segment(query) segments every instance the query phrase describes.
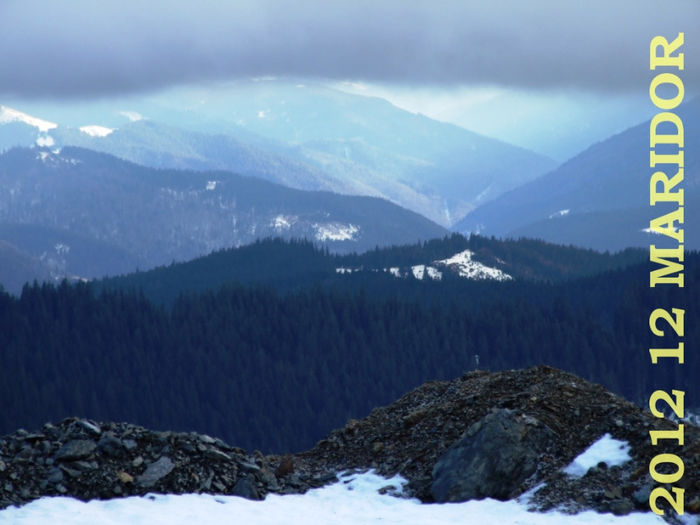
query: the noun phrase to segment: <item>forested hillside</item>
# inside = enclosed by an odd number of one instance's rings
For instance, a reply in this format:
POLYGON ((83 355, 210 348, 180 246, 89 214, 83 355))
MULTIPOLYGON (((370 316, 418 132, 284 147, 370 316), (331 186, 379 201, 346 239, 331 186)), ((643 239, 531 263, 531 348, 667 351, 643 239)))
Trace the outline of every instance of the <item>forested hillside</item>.
MULTIPOLYGON (((283 291, 298 290, 317 284, 351 290, 364 287, 376 295, 410 297, 430 295, 441 301, 456 299, 480 286, 488 296, 501 294, 501 288, 469 283, 454 273, 443 271, 441 279, 449 282, 449 287, 416 279, 410 273, 403 279, 397 279, 388 269, 430 264, 439 259, 445 259, 465 250, 473 251, 475 260, 505 272, 519 282, 559 282, 628 266, 645 260, 648 256, 642 249, 630 250, 612 254, 525 239, 505 241, 473 235, 468 238, 457 234, 447 237, 407 245, 377 248, 363 253, 346 255, 332 254, 308 241, 286 241, 279 239, 265 239, 243 247, 220 250, 193 260, 107 279, 96 284, 98 288, 140 291, 155 302, 170 304, 180 293, 213 290, 225 284, 260 284, 283 291), (337 273, 340 268, 353 271, 337 273)), ((536 287, 527 287, 527 294, 539 294, 536 287)))
POLYGON ((699 255, 686 256, 688 288, 649 290, 646 264, 559 284, 463 282, 458 290, 449 283, 405 281, 391 293, 378 293, 372 281, 355 281, 352 288, 321 286, 283 293, 268 288, 232 286, 179 297, 170 308, 155 305, 142 294, 119 291, 94 292, 90 285, 26 286, 19 298, 0 293, 0 395, 0 434, 73 415, 103 420, 123 420, 162 429, 195 430, 219 436, 239 446, 279 452, 307 448, 331 429, 343 425, 349 417, 359 417, 427 380, 454 378, 478 366, 492 371, 547 363, 600 383, 640 404, 655 388, 684 386, 688 400, 698 399, 699 387, 693 373, 699 369, 697 354, 687 351, 685 366, 649 366, 648 314, 654 307, 686 307, 686 337, 696 339, 700 318, 696 283, 700 275, 699 255))

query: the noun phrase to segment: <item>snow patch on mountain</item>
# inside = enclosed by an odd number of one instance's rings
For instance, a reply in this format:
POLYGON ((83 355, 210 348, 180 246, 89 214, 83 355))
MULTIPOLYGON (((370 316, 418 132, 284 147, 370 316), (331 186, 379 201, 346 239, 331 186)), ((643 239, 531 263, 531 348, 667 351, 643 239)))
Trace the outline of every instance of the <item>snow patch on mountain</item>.
POLYGON ((293 224, 297 221, 297 217, 294 217, 282 215, 278 215, 271 220, 270 226, 276 230, 281 231, 290 229, 292 224, 293 224))
POLYGON ((358 226, 351 224, 333 223, 320 224, 316 223, 312 225, 315 231, 315 238, 319 241, 339 241, 356 240, 356 234, 360 231, 358 226))
POLYGON ((55 244, 54 248, 57 254, 62 255, 64 255, 70 252, 70 246, 66 244, 62 243, 59 243, 55 244))
POLYGON ((35 157, 35 159, 40 161, 47 165, 55 167, 62 163, 77 165, 82 163, 82 161, 77 159, 68 157, 64 157, 60 155, 60 150, 48 151, 39 151, 35 157))
POLYGON ((139 113, 135 111, 132 111, 128 110, 126 111, 120 111, 120 115, 124 116, 132 122, 136 122, 144 119, 144 117, 139 113))
POLYGON ((209 180, 211 181, 207 181, 206 186, 207 187, 205 187, 207 191, 212 191, 216 189, 216 186, 219 181, 215 180, 209 180))
POLYGON ((79 128, 80 131, 93 137, 105 137, 112 133, 115 130, 103 126, 95 125, 90 125, 86 126, 83 126, 79 128))
POLYGON ((552 219, 558 217, 562 217, 567 215, 570 213, 570 209, 563 209, 553 213, 548 216, 548 219, 552 219))
MULTIPOLYGON (((397 267, 392 267, 388 269, 389 273, 390 273, 396 277, 402 277, 402 275, 399 268, 397 267)), ((383 270, 386 271, 387 271, 387 269, 383 270)))
POLYGON ((51 136, 47 135, 40 135, 36 140, 36 145, 40 147, 50 147, 54 145, 55 143, 54 139, 51 136))
MULTIPOLYGON (((642 232, 655 235, 662 235, 665 234, 661 231, 652 229, 648 227, 641 230, 642 232)), ((672 231, 676 232, 678 231, 678 227, 674 226, 672 231)))
POLYGON ((447 259, 434 261, 434 264, 441 265, 456 271, 460 276, 476 280, 487 279, 491 279, 500 281, 511 280, 513 277, 499 269, 490 267, 472 259, 474 254, 471 250, 465 250, 447 259))
POLYGON ((40 119, 29 115, 9 107, 0 105, 0 124, 15 122, 22 122, 28 125, 38 128, 41 132, 45 133, 59 126, 55 123, 40 119))
POLYGON ((442 280, 442 272, 431 266, 425 265, 416 265, 411 267, 411 272, 414 277, 419 280, 423 280, 427 274, 427 278, 434 280, 442 280))
POLYGON ((428 277, 434 280, 442 280, 442 272, 431 266, 427 266, 426 271, 428 275, 428 277))
MULTIPOLYGON (((430 279, 439 281, 443 279, 444 271, 439 270, 436 266, 443 266, 448 270, 456 273, 461 277, 474 280, 484 280, 488 279, 500 281, 513 280, 512 276, 497 268, 490 267, 473 259, 474 252, 465 250, 447 259, 433 261, 432 265, 422 264, 414 265, 406 268, 396 267, 383 268, 382 271, 398 278, 403 278, 411 275, 418 280, 430 279)), ((349 273, 363 271, 363 268, 336 268, 336 273, 349 273)), ((380 271, 375 268, 367 271, 380 271)))

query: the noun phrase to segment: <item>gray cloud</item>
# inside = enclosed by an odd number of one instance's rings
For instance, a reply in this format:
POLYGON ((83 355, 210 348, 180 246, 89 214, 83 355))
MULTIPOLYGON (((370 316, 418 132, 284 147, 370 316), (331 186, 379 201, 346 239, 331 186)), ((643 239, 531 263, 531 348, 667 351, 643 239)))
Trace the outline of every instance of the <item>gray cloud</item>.
POLYGON ((700 79, 700 52, 695 29, 700 18, 700 2, 693 0, 662 2, 650 0, 596 0, 579 3, 550 0, 527 2, 520 0, 457 1, 393 0, 242 0, 234 1, 196 0, 65 0, 3 0, 0 4, 0 94, 28 97, 72 98, 151 90, 177 84, 265 75, 326 78, 435 85, 495 84, 519 88, 550 89, 572 88, 603 91, 644 92, 651 76, 648 70, 648 44, 654 34, 673 36, 679 31, 686 31, 686 71, 681 74, 688 85, 697 87, 700 79))

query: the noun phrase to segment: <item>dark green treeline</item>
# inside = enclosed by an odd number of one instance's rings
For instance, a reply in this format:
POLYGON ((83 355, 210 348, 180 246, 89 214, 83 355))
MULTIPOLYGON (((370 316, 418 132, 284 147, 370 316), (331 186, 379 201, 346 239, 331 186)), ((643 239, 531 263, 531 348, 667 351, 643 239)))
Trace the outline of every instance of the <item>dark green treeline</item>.
POLYGON ((479 355, 480 367, 493 370, 548 364, 598 382, 641 404, 655 387, 686 388, 686 400, 698 399, 698 358, 689 352, 684 367, 661 366, 655 371, 648 363, 648 314, 652 306, 685 307, 687 340, 696 340, 700 314, 694 284, 698 277, 697 255, 689 258, 686 290, 648 291, 644 265, 558 285, 478 283, 449 284, 452 299, 436 301, 439 283, 402 282, 383 275, 376 278, 385 285, 381 294, 366 280, 359 289, 319 287, 285 293, 266 288, 229 286, 213 291, 181 296, 169 307, 157 306, 140 294, 105 290, 96 294, 88 284, 26 286, 19 298, 0 292, 0 435, 75 415, 101 420, 129 421, 158 429, 193 430, 215 435, 244 448, 279 452, 307 448, 351 417, 363 417, 377 405, 386 404, 427 380, 454 378, 475 367, 475 355, 479 355), (387 291, 389 286, 399 287, 393 296, 387 291))

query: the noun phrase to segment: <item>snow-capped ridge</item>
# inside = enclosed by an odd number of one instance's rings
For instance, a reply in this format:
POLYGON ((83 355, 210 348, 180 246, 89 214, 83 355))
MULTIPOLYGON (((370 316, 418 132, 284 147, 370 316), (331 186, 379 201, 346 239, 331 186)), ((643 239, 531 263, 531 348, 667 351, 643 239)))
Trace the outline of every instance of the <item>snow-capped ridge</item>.
POLYGON ((58 128, 58 124, 35 117, 6 106, 0 105, 0 124, 15 122, 21 122, 37 128, 41 132, 45 133, 52 129, 58 128))
POLYGON ((460 276, 476 280, 491 279, 501 281, 510 280, 514 279, 510 275, 497 268, 490 267, 473 259, 474 252, 467 249, 447 259, 434 261, 434 264, 444 266, 457 271, 460 276))
POLYGON ((143 115, 135 111, 127 110, 123 110, 125 111, 120 111, 120 115, 124 116, 125 117, 131 122, 136 122, 144 119, 143 115))
POLYGON ((83 126, 78 129, 82 132, 93 137, 105 137, 112 133, 113 133, 114 129, 113 129, 98 125, 89 125, 87 126, 83 126))
POLYGON ((562 217, 567 215, 570 213, 570 209, 563 209, 553 213, 548 216, 548 219, 552 219, 558 217, 562 217))
MULTIPOLYGON (((512 276, 497 268, 490 267, 473 259, 474 252, 465 250, 443 260, 436 260, 429 264, 420 264, 404 267, 395 266, 387 268, 381 268, 383 272, 388 273, 398 278, 405 278, 410 275, 417 280, 427 279, 441 281, 446 270, 456 272, 459 277, 475 280, 491 280, 502 281, 513 280, 512 276), (439 270, 437 266, 443 266, 445 270, 439 270)), ((336 268, 336 273, 343 274, 364 271, 364 268, 336 268)), ((377 267, 366 270, 367 271, 378 271, 377 267)))

